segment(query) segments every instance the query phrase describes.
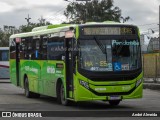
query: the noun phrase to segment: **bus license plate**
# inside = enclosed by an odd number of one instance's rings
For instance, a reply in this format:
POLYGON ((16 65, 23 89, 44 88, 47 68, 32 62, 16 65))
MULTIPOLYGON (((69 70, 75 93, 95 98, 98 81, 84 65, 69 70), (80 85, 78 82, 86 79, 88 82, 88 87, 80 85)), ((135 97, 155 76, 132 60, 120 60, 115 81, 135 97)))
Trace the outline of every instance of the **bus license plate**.
POLYGON ((111 96, 110 95, 109 100, 121 100, 121 96, 111 96))

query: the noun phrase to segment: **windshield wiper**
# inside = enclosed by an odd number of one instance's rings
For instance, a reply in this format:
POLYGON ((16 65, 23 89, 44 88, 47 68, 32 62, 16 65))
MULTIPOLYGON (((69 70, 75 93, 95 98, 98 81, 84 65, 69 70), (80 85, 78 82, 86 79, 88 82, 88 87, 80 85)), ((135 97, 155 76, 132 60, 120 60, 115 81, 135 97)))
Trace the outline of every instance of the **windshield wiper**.
POLYGON ((102 52, 102 53, 106 55, 106 62, 107 60, 107 50, 106 45, 104 45, 101 43, 102 42, 96 39, 98 38, 94 37, 94 39, 96 43, 99 47, 102 52))
POLYGON ((116 53, 119 54, 122 49, 124 45, 123 44, 125 41, 125 39, 121 40, 122 42, 121 46, 120 44, 119 46, 116 50, 116 53))

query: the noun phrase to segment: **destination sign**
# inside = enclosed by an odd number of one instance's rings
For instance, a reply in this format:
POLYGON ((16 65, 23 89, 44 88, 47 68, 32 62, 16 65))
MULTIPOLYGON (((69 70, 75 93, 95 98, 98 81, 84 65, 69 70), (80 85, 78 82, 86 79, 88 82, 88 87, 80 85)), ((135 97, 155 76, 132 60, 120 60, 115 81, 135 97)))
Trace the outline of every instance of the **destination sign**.
POLYGON ((83 33, 83 35, 133 35, 137 32, 135 32, 135 28, 129 27, 86 27, 82 29, 83 33))

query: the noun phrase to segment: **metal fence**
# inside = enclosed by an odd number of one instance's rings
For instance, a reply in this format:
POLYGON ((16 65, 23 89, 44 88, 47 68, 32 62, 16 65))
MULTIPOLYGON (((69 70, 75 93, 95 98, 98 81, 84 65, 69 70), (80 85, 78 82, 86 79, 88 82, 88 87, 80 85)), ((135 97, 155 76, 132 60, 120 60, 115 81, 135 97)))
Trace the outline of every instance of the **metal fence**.
POLYGON ((145 82, 156 82, 154 83, 160 82, 160 57, 159 53, 152 53, 148 54, 143 54, 142 59, 143 63, 143 67, 144 77, 145 82))

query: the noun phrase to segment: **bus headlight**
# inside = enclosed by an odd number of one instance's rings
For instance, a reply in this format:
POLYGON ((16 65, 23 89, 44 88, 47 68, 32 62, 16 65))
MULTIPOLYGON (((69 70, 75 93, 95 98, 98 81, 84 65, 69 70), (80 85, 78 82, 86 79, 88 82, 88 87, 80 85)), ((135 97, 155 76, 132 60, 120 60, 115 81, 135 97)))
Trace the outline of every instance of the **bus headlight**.
POLYGON ((136 87, 137 87, 141 84, 142 80, 143 79, 139 79, 136 83, 136 87))
POLYGON ((88 82, 81 80, 79 80, 79 83, 84 87, 88 89, 89 89, 89 86, 88 82))

